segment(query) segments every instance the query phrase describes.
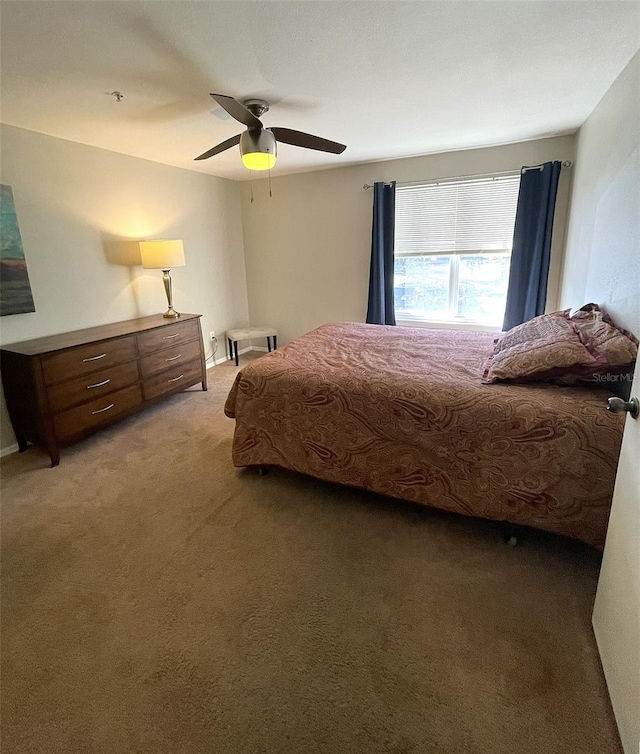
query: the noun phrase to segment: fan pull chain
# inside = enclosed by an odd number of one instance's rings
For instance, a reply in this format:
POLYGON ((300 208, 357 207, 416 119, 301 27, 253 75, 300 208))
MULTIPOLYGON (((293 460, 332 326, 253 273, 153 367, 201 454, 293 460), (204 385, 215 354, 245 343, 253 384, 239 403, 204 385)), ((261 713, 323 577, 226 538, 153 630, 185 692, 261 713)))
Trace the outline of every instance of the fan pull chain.
POLYGON ((252 205, 254 203, 253 184, 253 180, 251 177, 250 182, 250 201, 252 205))
POLYGON ((269 168, 268 172, 268 176, 269 194, 270 199, 272 196, 272 192, 271 175, 271 171, 269 168))

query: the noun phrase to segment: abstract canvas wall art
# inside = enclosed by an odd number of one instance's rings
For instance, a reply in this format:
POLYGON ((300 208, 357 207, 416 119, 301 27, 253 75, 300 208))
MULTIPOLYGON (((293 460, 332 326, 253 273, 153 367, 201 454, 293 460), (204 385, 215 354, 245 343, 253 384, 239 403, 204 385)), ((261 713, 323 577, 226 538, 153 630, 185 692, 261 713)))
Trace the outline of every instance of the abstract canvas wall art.
POLYGON ((14 202, 12 187, 5 185, 0 185, 0 316, 31 312, 35 312, 35 307, 30 284, 14 202))

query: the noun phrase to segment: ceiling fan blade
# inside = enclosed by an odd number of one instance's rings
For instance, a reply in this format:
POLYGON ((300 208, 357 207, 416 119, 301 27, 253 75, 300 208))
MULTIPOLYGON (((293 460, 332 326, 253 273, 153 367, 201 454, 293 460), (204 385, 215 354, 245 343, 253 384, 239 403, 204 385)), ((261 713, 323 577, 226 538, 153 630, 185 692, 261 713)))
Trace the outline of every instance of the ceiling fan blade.
POLYGON ((210 93, 210 96, 225 110, 235 119, 249 128, 262 129, 263 125, 259 119, 243 105, 232 97, 214 93, 210 93))
POLYGON ((285 143, 309 149, 337 154, 340 154, 345 151, 346 145, 332 141, 310 134, 290 129, 277 127, 269 128, 279 142, 285 143))
POLYGON ((240 143, 241 134, 238 134, 213 147, 209 150, 193 159, 197 160, 205 160, 230 148, 240 143))

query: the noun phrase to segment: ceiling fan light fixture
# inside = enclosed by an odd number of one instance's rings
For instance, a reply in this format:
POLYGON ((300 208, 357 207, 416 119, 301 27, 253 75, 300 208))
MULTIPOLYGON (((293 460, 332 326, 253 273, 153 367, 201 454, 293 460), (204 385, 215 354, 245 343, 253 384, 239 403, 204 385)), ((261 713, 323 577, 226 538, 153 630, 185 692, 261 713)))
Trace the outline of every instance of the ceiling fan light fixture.
POLYGON ((273 154, 257 152, 242 154, 242 160, 243 164, 247 169, 256 171, 269 170, 273 168, 276 162, 276 158, 273 154))
POLYGON ((250 129, 242 133, 239 145, 242 161, 245 167, 251 170, 269 170, 273 168, 276 162, 276 155, 277 145, 275 136, 267 129, 250 129))

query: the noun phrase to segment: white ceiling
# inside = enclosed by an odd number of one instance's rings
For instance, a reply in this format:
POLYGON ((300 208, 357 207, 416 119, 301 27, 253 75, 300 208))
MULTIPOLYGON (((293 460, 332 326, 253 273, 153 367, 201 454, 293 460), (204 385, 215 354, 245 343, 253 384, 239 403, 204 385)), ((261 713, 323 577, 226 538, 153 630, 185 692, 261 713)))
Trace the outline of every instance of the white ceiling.
POLYGON ((236 148, 203 162, 192 162, 196 155, 242 130, 207 94, 214 91, 241 98, 261 96, 272 103, 271 111, 263 117, 264 123, 307 131, 349 145, 343 155, 329 155, 281 145, 274 175, 439 151, 491 145, 572 132, 580 126, 640 45, 640 4, 634 1, 557 0, 449 1, 248 2, 101 0, 43 1, 3 0, 1 10, 1 120, 8 124, 176 166, 241 180, 248 178, 236 148), (107 94, 115 90, 125 93, 121 104, 107 94))

